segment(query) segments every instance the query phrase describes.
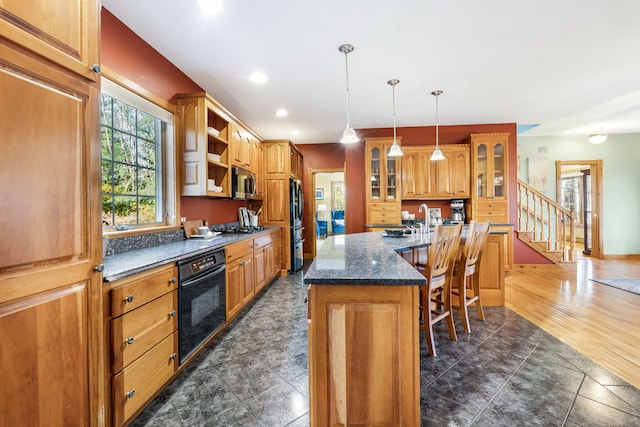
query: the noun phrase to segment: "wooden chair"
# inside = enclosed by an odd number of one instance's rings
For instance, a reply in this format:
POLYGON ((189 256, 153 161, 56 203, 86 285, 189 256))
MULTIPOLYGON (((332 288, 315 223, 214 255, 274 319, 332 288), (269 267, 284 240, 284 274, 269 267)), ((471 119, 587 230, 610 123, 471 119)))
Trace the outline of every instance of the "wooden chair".
POLYGON ((490 222, 486 222, 480 223, 471 221, 469 225, 466 241, 464 245, 461 249, 459 258, 456 263, 454 270, 454 285, 451 292, 458 297, 458 305, 460 310, 465 332, 470 333, 470 327, 468 309, 469 306, 475 303, 479 320, 485 320, 480 295, 479 281, 480 263, 482 255, 489 233, 490 222), (466 295, 468 290, 473 290, 473 296, 466 295))
POLYGON ((451 287, 453 270, 459 247, 462 224, 448 226, 438 225, 434 230, 428 252, 427 262, 422 272, 427 279, 427 286, 420 286, 420 311, 422 322, 420 328, 425 330, 429 352, 432 356, 436 356, 432 325, 444 319, 447 319, 451 340, 457 340, 456 332, 452 314, 451 287))

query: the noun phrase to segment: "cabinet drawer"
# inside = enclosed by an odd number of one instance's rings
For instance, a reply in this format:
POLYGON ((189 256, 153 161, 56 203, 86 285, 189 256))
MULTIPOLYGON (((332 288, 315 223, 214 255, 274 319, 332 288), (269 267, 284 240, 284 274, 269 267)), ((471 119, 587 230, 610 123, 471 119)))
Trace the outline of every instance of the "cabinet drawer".
POLYGON ((259 248, 268 244, 272 242, 271 234, 266 234, 268 235, 261 236, 254 239, 254 249, 255 249, 259 248))
POLYGON ((493 201, 491 202, 476 203, 474 207, 474 217, 479 216, 508 216, 508 202, 502 201, 493 201))
POLYGON ((177 291, 173 291, 150 302, 139 308, 119 317, 113 319, 111 323, 112 337, 112 372, 116 373, 147 351, 178 328, 177 307, 177 291))
POLYGON ((177 355, 178 333, 174 332, 113 378, 112 390, 114 425, 121 425, 129 418, 157 392, 173 375, 177 367, 178 360, 177 355))
POLYGON ((177 289, 177 267, 166 268, 147 274, 124 285, 114 287, 111 291, 111 315, 115 317, 139 307, 144 304, 164 294, 177 289))
POLYGON ((226 258, 226 262, 229 263, 253 251, 254 244, 254 240, 251 239, 239 242, 229 245, 225 248, 226 258))

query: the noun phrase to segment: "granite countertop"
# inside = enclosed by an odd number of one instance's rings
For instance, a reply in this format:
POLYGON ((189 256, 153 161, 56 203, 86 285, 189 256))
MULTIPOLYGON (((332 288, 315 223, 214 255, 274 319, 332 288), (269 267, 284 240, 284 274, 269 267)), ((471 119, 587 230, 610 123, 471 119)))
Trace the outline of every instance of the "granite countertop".
POLYGON ((363 233, 330 236, 325 240, 316 257, 304 276, 304 284, 342 284, 365 285, 426 285, 426 278, 397 253, 404 250, 429 245, 432 234, 416 234, 398 238, 390 237, 383 237, 382 232, 367 232, 363 233))
POLYGON ((142 249, 133 250, 113 255, 107 255, 104 259, 103 281, 112 282, 149 269, 170 263, 214 249, 222 248, 227 245, 240 241, 254 238, 262 234, 270 232, 274 228, 266 228, 261 232, 245 234, 241 233, 229 234, 224 233, 212 238, 192 238, 142 249))
MULTIPOLYGON (((318 251, 317 256, 304 276, 304 284, 342 284, 365 285, 426 285, 426 278, 397 253, 400 252, 430 245, 433 233, 406 235, 402 237, 384 237, 380 231, 353 234, 329 236, 318 251)), ((468 227, 463 226, 461 238, 465 240, 468 227)), ((490 234, 507 234, 503 231, 490 231, 490 234)))

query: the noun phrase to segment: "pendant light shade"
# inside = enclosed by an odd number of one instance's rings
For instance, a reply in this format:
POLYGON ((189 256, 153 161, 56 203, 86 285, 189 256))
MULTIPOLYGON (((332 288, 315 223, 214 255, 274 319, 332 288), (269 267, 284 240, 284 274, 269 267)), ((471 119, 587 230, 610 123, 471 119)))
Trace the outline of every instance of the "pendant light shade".
POLYGON ((357 143, 359 139, 350 124, 350 108, 349 85, 349 81, 348 66, 347 55, 354 50, 353 45, 348 44, 344 44, 339 47, 339 51, 345 54, 345 59, 346 80, 347 106, 347 124, 340 142, 346 144, 357 143))
POLYGON ((436 161, 440 161, 445 159, 443 154, 439 147, 439 142, 438 137, 439 139, 438 124, 438 113, 439 115, 438 106, 438 97, 444 92, 441 90, 437 90, 430 93, 436 97, 436 124, 435 128, 436 138, 436 147, 429 160, 436 161))
POLYGON ((392 86, 393 100, 393 143, 388 152, 388 157, 395 157, 402 156, 403 153, 397 141, 396 134, 396 120, 395 97, 395 87, 400 81, 397 79, 392 79, 386 82, 391 86, 392 86))

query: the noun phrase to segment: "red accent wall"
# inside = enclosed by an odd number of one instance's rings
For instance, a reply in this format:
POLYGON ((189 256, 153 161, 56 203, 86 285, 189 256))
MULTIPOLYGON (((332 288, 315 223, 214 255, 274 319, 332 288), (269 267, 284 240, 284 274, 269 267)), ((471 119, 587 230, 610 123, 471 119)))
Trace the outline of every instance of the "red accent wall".
MULTIPOLYGON (((204 90, 152 47, 131 30, 106 9, 102 7, 101 14, 101 60, 102 64, 157 97, 173 104, 177 103, 175 95, 180 93, 200 92, 204 90)), ((192 220, 202 219, 208 221, 210 225, 237 221, 237 208, 247 206, 246 202, 190 197, 180 197, 180 216, 192 220)))

